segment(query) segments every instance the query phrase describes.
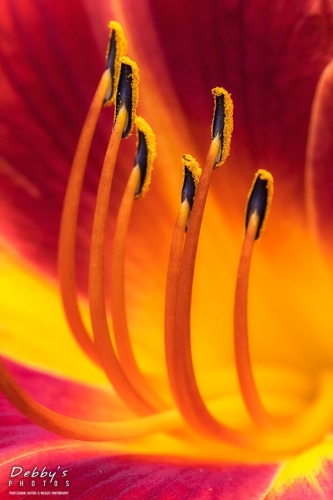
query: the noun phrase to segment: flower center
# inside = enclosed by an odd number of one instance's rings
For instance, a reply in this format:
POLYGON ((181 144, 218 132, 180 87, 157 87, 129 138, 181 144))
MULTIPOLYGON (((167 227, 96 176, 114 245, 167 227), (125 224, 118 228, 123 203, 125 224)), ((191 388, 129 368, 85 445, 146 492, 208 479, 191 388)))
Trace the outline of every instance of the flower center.
POLYGON ((127 44, 120 24, 112 22, 106 69, 102 75, 81 133, 73 163, 64 203, 59 241, 58 265, 61 296, 67 320, 73 334, 83 351, 104 370, 111 384, 120 397, 138 417, 126 422, 94 422, 75 419, 54 412, 35 401, 15 382, 2 363, 0 363, 0 387, 13 404, 31 420, 48 429, 70 438, 93 441, 103 441, 125 439, 161 432, 170 432, 185 442, 208 440, 211 447, 226 443, 254 454, 259 452, 270 457, 282 456, 297 452, 317 442, 330 430, 333 419, 333 409, 330 403, 333 381, 333 375, 329 372, 323 373, 318 385, 317 393, 307 408, 295 416, 281 418, 270 414, 263 405, 256 384, 250 359, 247 320, 247 296, 252 252, 255 240, 259 238, 266 220, 273 193, 273 178, 266 170, 258 170, 247 202, 245 235, 237 274, 234 313, 234 343, 236 367, 241 394, 250 419, 246 426, 232 427, 223 422, 223 398, 205 400, 199 391, 191 353, 191 300, 197 250, 202 219, 210 182, 214 170, 225 162, 228 155, 233 125, 232 117, 233 105, 229 93, 220 87, 212 89, 215 104, 212 127, 212 139, 203 170, 189 153, 183 156, 184 178, 180 206, 171 245, 165 301, 165 351, 169 382, 176 408, 170 408, 160 395, 150 386, 138 365, 132 349, 126 313, 124 277, 126 236, 134 200, 143 196, 148 190, 153 162, 156 155, 155 137, 150 127, 143 118, 136 116, 138 96, 138 68, 126 55, 127 44), (78 305, 75 271, 76 230, 79 206, 86 165, 97 122, 103 106, 115 104, 115 122, 105 156, 97 196, 93 225, 89 269, 89 301, 93 339, 85 327, 78 305), (104 277, 104 249, 112 180, 121 139, 130 134, 134 125, 137 131, 137 151, 133 169, 128 180, 117 217, 113 245, 111 273, 111 310, 113 333, 111 337, 105 302, 104 277))

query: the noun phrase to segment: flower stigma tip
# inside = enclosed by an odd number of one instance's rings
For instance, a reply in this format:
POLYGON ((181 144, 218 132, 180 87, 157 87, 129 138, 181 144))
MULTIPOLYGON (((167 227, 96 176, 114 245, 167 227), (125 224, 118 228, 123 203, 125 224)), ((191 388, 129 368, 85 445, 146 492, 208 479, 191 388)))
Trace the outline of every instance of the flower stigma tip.
POLYGON ((212 140, 217 137, 220 139, 220 149, 216 159, 215 168, 219 167, 224 163, 230 152, 231 137, 233 129, 233 102, 230 93, 221 87, 216 87, 211 90, 214 97, 214 110, 211 131, 212 140))
POLYGON ((135 120, 135 124, 137 131, 137 141, 136 146, 137 150, 134 165, 138 165, 140 169, 140 180, 135 194, 135 198, 143 198, 148 191, 150 185, 152 169, 153 169, 153 164, 157 156, 156 151, 156 138, 151 128, 146 121, 141 117, 137 116, 135 120))
POLYGON ((127 118, 122 135, 123 139, 127 137, 131 134, 136 115, 136 110, 138 102, 139 92, 139 70, 137 64, 128 57, 125 56, 120 58, 121 67, 116 99, 116 119, 122 106, 125 106, 127 114, 127 118))
POLYGON ((270 210, 274 188, 272 175, 267 170, 259 169, 256 174, 248 196, 248 201, 246 210, 245 227, 247 230, 251 216, 257 216, 259 220, 255 239, 259 239, 265 226, 270 210))
POLYGON ((111 106, 115 101, 121 67, 120 58, 126 55, 127 49, 127 42, 121 25, 115 21, 111 21, 108 26, 110 29, 110 36, 106 54, 106 69, 109 69, 111 76, 111 80, 109 88, 107 91, 104 102, 104 106, 111 106))

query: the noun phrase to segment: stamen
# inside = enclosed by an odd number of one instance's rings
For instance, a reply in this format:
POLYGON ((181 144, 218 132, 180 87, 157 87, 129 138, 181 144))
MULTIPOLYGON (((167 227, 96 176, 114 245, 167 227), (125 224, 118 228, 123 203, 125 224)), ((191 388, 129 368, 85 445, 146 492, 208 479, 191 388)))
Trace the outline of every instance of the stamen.
POLYGON ((153 164, 156 158, 156 138, 151 128, 143 118, 138 116, 135 121, 138 134, 137 135, 137 152, 135 160, 135 165, 138 165, 140 169, 140 180, 135 194, 135 198, 144 197, 148 190, 150 185, 152 169, 153 169, 153 164))
POLYGON ((137 119, 138 133, 137 152, 134 168, 131 173, 121 202, 117 218, 113 246, 111 274, 111 311, 115 343, 120 362, 128 378, 135 389, 146 402, 155 410, 163 409, 167 406, 154 391, 149 387, 138 366, 132 349, 128 326, 125 302, 124 268, 126 236, 133 204, 135 197, 142 196, 148 189, 153 161, 156 157, 155 140, 152 130, 142 118, 137 119))
POLYGON ((246 406, 250 415, 258 426, 264 427, 268 427, 272 425, 272 418, 268 415, 261 402, 255 383, 250 359, 248 335, 247 316, 247 305, 248 287, 251 259, 254 242, 259 236, 268 213, 273 193, 273 179, 270 173, 264 170, 259 170, 256 175, 249 195, 246 213, 246 232, 241 253, 237 276, 234 311, 234 344, 236 365, 241 392, 246 406))
POLYGON ((62 214, 59 238, 58 257, 58 272, 62 302, 66 317, 74 337, 82 349, 94 362, 99 363, 98 357, 95 351, 93 343, 84 325, 79 309, 77 299, 75 269, 75 245, 78 213, 83 181, 87 160, 96 126, 103 104, 104 99, 111 80, 110 71, 107 69, 103 74, 94 96, 84 124, 81 133, 73 162, 65 196, 62 214))
POLYGON ((120 59, 127 54, 127 41, 121 26, 117 21, 112 21, 109 23, 110 35, 106 56, 106 68, 109 69, 111 76, 111 81, 105 98, 104 105, 108 106, 115 102, 119 79, 121 66, 120 59))
POLYGON ((136 115, 136 110, 138 101, 139 87, 139 71, 136 63, 127 57, 121 57, 121 66, 119 82, 116 101, 116 118, 120 110, 124 105, 127 112, 127 119, 122 133, 122 137, 125 138, 131 134, 136 115))
MULTIPOLYGON (((178 358, 175 341, 176 339, 176 332, 175 328, 176 320, 176 315, 177 295, 179 287, 179 280, 183 247, 189 218, 201 172, 201 168, 194 158, 190 155, 184 155, 182 161, 184 168, 184 176, 181 200, 181 204, 175 227, 170 252, 167 279, 165 302, 165 343, 166 359, 168 370, 169 378, 178 376, 176 366, 178 358)), ((172 383, 174 386, 177 382, 174 378, 172 383)))
POLYGON ((212 125, 211 129, 212 139, 219 137, 220 139, 220 148, 217 155, 216 160, 215 168, 220 167, 225 161, 230 152, 231 137, 233 129, 233 103, 230 95, 223 87, 217 87, 211 90, 214 97, 214 111, 212 125))

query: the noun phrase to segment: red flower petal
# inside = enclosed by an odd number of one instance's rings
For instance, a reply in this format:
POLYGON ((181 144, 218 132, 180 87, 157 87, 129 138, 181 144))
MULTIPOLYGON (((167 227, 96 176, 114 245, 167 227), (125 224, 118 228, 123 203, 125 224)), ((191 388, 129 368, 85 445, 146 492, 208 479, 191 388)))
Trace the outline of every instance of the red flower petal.
MULTIPOLYGON (((54 377, 34 371, 13 363, 7 362, 8 369, 30 394, 43 404, 50 408, 73 417, 95 420, 106 420, 110 418, 119 419, 124 418, 128 413, 118 398, 111 393, 81 384, 75 383, 68 380, 54 377)), ((2 461, 9 459, 17 452, 22 453, 29 451, 31 445, 36 446, 68 443, 71 445, 76 442, 62 438, 31 423, 16 410, 1 394, 0 403, 0 412, 1 416, 0 427, 0 457, 2 461)))
POLYGON ((89 453, 69 447, 67 453, 60 449, 40 451, 29 457, 13 458, 12 462, 1 468, 2 486, 0 482, 0 494, 7 493, 11 490, 33 491, 38 489, 44 491, 65 490, 69 491, 69 497, 73 500, 79 499, 84 500, 100 499, 127 500, 176 500, 183 498, 190 500, 216 500, 221 498, 225 500, 262 499, 275 472, 275 466, 209 466, 200 464, 192 465, 182 465, 157 461, 153 458, 114 457, 94 457, 89 453), (25 479, 23 487, 19 488, 17 478, 9 488, 8 483, 13 465, 18 465, 25 471, 30 470, 37 466, 40 472, 44 466, 49 471, 56 471, 59 464, 61 471, 68 470, 69 488, 65 487, 64 480, 59 479, 58 487, 48 484, 43 488, 40 480, 36 479, 36 487, 31 487, 30 479, 25 479))

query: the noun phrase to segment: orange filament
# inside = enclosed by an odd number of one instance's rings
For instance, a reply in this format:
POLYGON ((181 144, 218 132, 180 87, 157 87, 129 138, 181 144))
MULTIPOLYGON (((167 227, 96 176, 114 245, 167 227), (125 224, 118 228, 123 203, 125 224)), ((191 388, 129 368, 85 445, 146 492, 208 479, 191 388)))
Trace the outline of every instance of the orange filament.
POLYGON ((174 430, 182 425, 181 417, 175 410, 171 410, 158 414, 127 421, 111 422, 103 422, 83 420, 62 415, 49 409, 43 405, 37 402, 22 389, 9 373, 2 361, 0 359, 0 387, 2 391, 15 407, 30 420, 46 429, 68 438, 92 442, 122 440, 144 436, 157 432, 166 432, 174 430))
POLYGON ((133 386, 143 399, 154 409, 163 409, 167 406, 148 385, 137 365, 133 352, 128 328, 125 301, 124 274, 125 246, 126 237, 133 203, 140 179, 140 167, 136 165, 130 175, 120 206, 117 218, 113 246, 111 274, 111 308, 113 329, 115 342, 120 362, 133 386))
POLYGON ((97 363, 99 362, 94 346, 84 324, 79 310, 77 298, 75 270, 75 251, 76 231, 79 205, 83 181, 88 157, 97 122, 102 108, 105 96, 111 80, 110 70, 106 70, 103 74, 94 96, 80 136, 68 182, 63 208, 61 221, 58 252, 58 274, 62 301, 66 317, 74 337, 82 349, 91 359, 97 363))
POLYGON ((244 401, 249 413, 256 424, 261 427, 270 427, 272 424, 272 419, 267 413, 262 404, 256 388, 250 359, 247 320, 247 301, 249 277, 252 253, 259 222, 259 216, 255 213, 250 217, 244 240, 238 269, 235 295, 234 316, 234 344, 236 367, 241 391, 244 401))
POLYGON ((190 212, 190 207, 188 201, 186 200, 181 203, 174 231, 170 252, 165 301, 165 314, 164 323, 165 333, 165 351, 169 377, 169 382, 173 385, 178 384, 177 380, 171 380, 171 377, 177 378, 177 367, 173 370, 172 368, 180 357, 176 355, 176 348, 175 344, 176 338, 175 332, 177 295, 179 287, 179 280, 181 264, 181 260, 187 225, 190 212))
MULTIPOLYGON (((66 416, 51 410, 36 401, 23 390, 10 374, 0 359, 0 388, 10 402, 31 421, 44 428, 67 438, 93 442, 126 440, 161 432, 171 432, 184 426, 178 410, 173 409, 137 419, 117 422, 104 422, 83 420, 66 416)), ((283 457, 289 454, 299 452, 320 441, 330 430, 333 418, 333 408, 331 401, 333 382, 333 372, 326 372, 321 376, 317 397, 310 408, 296 421, 282 429, 273 429, 268 432, 255 429, 246 432, 238 431, 239 436, 242 448, 246 448, 256 453, 260 452, 265 454, 268 460, 271 456, 278 456, 283 457)), ((209 446, 215 446, 219 443, 210 443, 209 446)))
POLYGON ((127 112, 125 106, 122 106, 117 115, 114 128, 110 139, 105 157, 98 190, 93 224, 89 271, 89 298, 90 310, 95 346, 104 370, 115 390, 133 411, 144 415, 154 412, 149 404, 144 401, 131 384, 117 358, 111 341, 106 312, 104 282, 104 253, 105 237, 109 206, 111 186, 116 159, 122 136, 123 130, 127 121, 127 112))

